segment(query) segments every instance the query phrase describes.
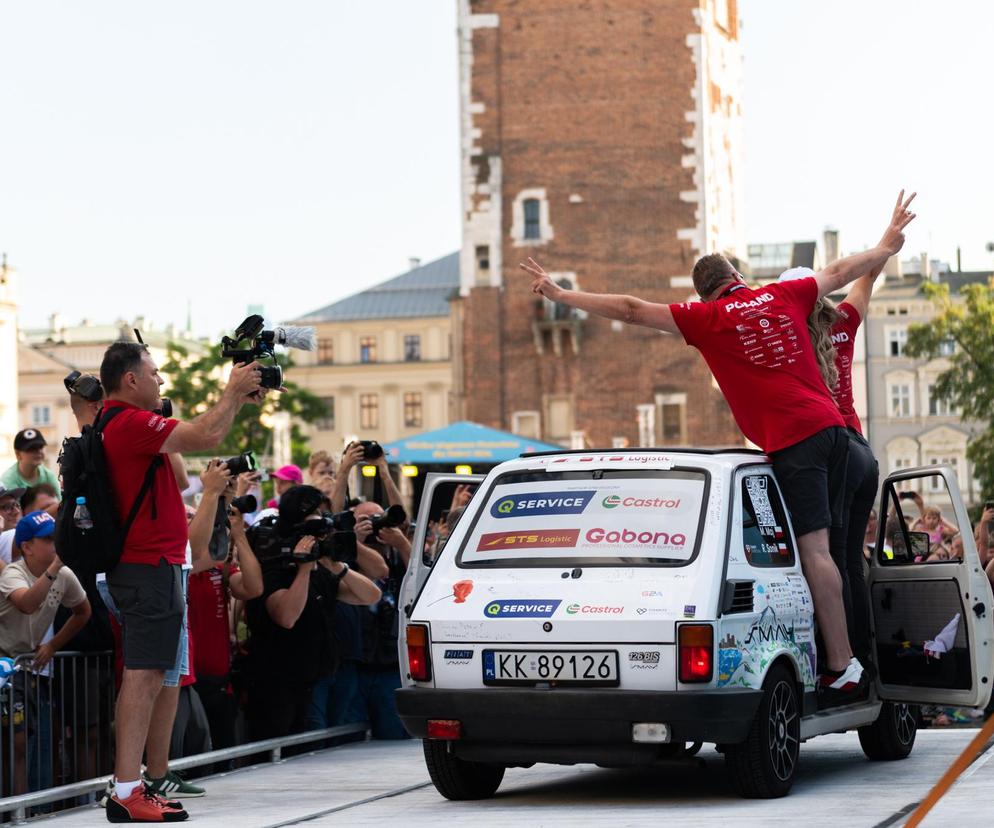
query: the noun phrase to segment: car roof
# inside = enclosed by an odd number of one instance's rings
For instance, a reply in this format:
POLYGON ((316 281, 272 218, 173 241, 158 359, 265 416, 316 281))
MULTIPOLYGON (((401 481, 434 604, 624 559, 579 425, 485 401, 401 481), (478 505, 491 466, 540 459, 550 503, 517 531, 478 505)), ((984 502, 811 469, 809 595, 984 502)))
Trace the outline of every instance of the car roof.
POLYGON ((587 463, 595 463, 600 466, 617 464, 617 468, 644 468, 682 466, 689 466, 716 471, 720 469, 731 469, 746 465, 764 464, 770 462, 763 451, 741 448, 690 448, 682 447, 651 448, 623 449, 565 450, 552 452, 534 452, 522 454, 519 458, 505 462, 495 467, 494 471, 508 471, 541 468, 553 469, 557 468, 577 470, 587 463))

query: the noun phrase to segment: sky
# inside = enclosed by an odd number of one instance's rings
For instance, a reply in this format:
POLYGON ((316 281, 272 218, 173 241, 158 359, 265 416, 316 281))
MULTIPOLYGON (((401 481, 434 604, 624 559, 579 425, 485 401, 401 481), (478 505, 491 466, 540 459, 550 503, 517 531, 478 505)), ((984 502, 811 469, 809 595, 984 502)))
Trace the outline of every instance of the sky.
MULTIPOLYGON (((460 246, 458 78, 455 0, 267 0, 172 0, 168 4, 122 0, 0 0, 0 247, 19 274, 22 327, 40 327, 56 311, 70 324, 87 317, 101 323, 142 314, 158 325, 185 322, 189 302, 195 332, 213 336, 240 323, 249 304, 262 304, 270 320, 288 320, 404 271, 411 256, 430 261, 460 246)), ((898 188, 917 189, 920 218, 910 228, 905 254, 929 253, 953 264, 960 244, 964 269, 991 268, 994 258, 984 247, 994 234, 990 44, 994 41, 994 4, 965 0, 819 0, 739 0, 743 26, 747 238, 751 243, 816 238, 826 226, 839 228, 844 251, 863 249, 879 238, 898 188)))

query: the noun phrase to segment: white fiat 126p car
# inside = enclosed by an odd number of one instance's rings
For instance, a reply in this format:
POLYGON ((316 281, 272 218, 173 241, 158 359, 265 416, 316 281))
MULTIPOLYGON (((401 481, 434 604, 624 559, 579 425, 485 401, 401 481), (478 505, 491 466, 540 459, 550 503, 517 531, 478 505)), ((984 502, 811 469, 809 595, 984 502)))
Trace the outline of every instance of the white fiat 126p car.
POLYGON ((994 667, 991 589, 979 561, 955 476, 947 466, 913 469, 890 475, 882 486, 878 535, 868 567, 876 680, 862 694, 834 706, 816 692, 818 658, 812 602, 780 489, 767 458, 760 452, 641 449, 527 455, 497 467, 484 478, 430 475, 424 488, 412 561, 401 592, 399 713, 412 735, 422 739, 427 767, 438 792, 451 799, 485 798, 496 792, 506 769, 540 762, 616 766, 654 763, 692 753, 707 741, 723 752, 735 788, 746 797, 786 795, 796 775, 801 742, 821 734, 855 729, 870 760, 907 757, 915 741, 918 702, 976 708, 988 703, 994 667), (916 501, 900 494, 916 490, 963 533, 930 547, 928 534, 909 529, 919 516, 916 501), (457 484, 479 484, 447 540, 426 543, 426 527, 446 517, 457 484))

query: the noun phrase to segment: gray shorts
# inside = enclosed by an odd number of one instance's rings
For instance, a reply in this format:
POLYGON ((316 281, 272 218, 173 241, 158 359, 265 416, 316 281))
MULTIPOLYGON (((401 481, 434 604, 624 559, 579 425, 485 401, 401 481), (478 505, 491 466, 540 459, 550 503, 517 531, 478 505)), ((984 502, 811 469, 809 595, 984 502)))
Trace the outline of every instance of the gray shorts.
POLYGON ((124 666, 129 669, 171 670, 176 661, 184 614, 183 574, 181 566, 161 559, 158 565, 119 563, 106 577, 108 588, 120 615, 124 666))

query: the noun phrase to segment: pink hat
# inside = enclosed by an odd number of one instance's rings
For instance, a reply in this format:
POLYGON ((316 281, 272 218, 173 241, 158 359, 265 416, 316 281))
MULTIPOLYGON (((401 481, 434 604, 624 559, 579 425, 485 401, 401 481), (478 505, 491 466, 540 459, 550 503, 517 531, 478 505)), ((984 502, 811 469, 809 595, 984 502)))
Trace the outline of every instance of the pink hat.
POLYGON ((288 464, 283 466, 272 474, 273 477, 286 481, 292 482, 299 485, 303 485, 303 477, 301 469, 297 466, 292 464, 288 464))

